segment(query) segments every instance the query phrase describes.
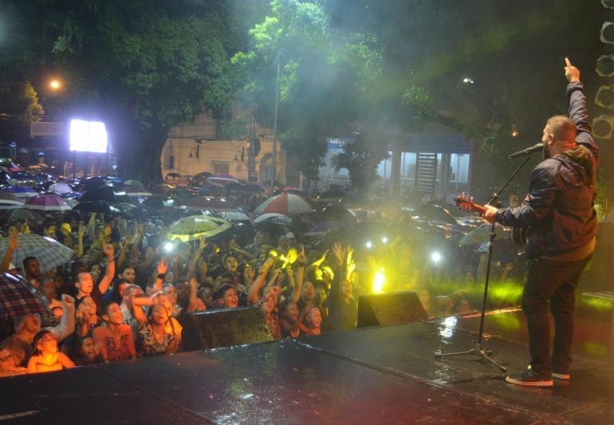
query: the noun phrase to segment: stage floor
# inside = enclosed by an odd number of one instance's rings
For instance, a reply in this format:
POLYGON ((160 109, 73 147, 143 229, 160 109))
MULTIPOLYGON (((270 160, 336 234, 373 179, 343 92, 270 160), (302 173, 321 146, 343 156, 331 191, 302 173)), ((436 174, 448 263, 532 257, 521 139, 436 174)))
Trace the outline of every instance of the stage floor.
MULTIPOLYGON (((436 359, 434 352, 450 353, 475 349, 479 317, 463 317, 360 329, 303 339, 194 352, 116 364, 102 365, 53 373, 1 379, 0 422, 14 424, 223 424, 583 424, 611 424, 614 416, 614 359, 609 312, 594 315, 585 313, 577 319, 575 353, 571 383, 564 384, 557 381, 552 389, 517 387, 504 382, 504 373, 477 354, 466 354, 436 359)), ((528 362, 524 317, 517 309, 490 313, 486 318, 482 347, 493 352, 492 358, 513 373, 521 371, 528 362)))

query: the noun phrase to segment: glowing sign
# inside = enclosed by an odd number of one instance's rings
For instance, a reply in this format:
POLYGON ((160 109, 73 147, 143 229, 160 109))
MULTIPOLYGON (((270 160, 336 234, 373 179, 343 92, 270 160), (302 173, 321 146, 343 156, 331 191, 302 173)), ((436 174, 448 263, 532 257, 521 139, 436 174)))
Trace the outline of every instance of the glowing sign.
POLYGON ((88 121, 74 119, 70 121, 69 140, 71 151, 89 152, 102 153, 107 153, 108 141, 108 137, 105 125, 103 122, 88 121))

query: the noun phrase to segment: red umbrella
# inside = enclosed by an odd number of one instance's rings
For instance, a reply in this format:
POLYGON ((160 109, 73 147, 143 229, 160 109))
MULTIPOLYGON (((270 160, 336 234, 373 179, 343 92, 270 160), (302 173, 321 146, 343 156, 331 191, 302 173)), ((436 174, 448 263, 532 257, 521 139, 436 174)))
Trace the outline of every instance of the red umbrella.
POLYGON ((292 214, 311 213, 315 210, 307 200, 300 196, 288 193, 284 193, 268 199, 258 206, 253 212, 257 214, 276 213, 287 215, 292 214))
POLYGON ((61 197, 55 194, 44 194, 46 195, 41 195, 27 199, 25 203, 25 208, 37 210, 48 211, 67 211, 73 208, 61 197))

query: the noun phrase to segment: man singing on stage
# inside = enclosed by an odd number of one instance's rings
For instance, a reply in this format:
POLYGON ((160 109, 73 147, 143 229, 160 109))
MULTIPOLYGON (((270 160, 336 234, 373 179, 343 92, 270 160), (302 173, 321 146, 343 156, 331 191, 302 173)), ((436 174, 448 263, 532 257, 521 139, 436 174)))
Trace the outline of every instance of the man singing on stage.
POLYGON ((553 116, 547 121, 542 137, 544 160, 538 164, 532 172, 529 191, 521 205, 513 208, 498 208, 486 206, 485 219, 491 223, 498 222, 504 225, 527 229, 526 254, 530 261, 521 304, 527 320, 531 361, 528 369, 519 376, 507 376, 506 381, 517 386, 552 387, 553 379, 570 380, 571 350, 574 328, 575 289, 595 247, 597 219, 594 204, 596 189, 596 174, 599 161, 599 149, 592 137, 586 103, 586 98, 578 69, 566 57, 565 76, 569 82, 566 89, 569 116, 553 116), (554 319, 555 334, 552 354, 550 346, 550 326, 548 305, 554 319))

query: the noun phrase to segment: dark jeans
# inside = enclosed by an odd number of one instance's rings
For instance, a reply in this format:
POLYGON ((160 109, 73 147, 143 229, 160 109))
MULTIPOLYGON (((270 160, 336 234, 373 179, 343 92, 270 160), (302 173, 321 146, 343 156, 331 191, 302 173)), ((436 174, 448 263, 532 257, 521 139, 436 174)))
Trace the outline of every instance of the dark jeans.
POLYGON ((529 336, 529 344, 531 359, 531 369, 539 376, 550 378, 552 370, 559 373, 567 373, 572 362, 571 351, 574 329, 575 290, 583 271, 590 259, 590 255, 583 260, 566 262, 558 262, 542 259, 533 260, 530 264, 522 298, 522 309, 526 316, 529 336), (550 351, 550 321, 548 309, 548 303, 554 320, 555 333, 552 357, 550 351))

